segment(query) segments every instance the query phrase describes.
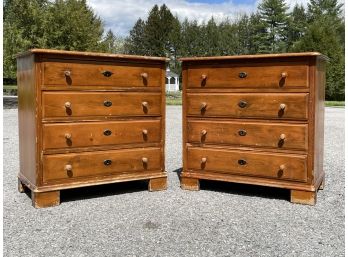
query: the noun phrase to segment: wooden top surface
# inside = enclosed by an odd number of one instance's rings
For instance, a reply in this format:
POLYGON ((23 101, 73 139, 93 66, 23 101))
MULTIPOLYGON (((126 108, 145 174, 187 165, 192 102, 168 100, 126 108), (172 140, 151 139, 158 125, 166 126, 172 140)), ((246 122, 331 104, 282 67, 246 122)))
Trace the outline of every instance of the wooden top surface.
POLYGON ((92 52, 78 51, 68 51, 64 50, 46 49, 31 49, 27 51, 16 55, 17 58, 31 54, 44 54, 65 55, 75 56, 94 57, 99 57, 121 59, 143 60, 163 61, 165 62, 169 61, 169 58, 163 57, 144 56, 134 55, 115 54, 107 53, 92 52))
POLYGON ((267 54, 247 55, 243 55, 225 56, 221 56, 201 57, 189 57, 179 58, 179 61, 184 61, 182 62, 189 61, 196 61, 217 60, 228 60, 249 59, 258 59, 277 58, 296 57, 317 56, 328 61, 329 59, 328 57, 318 52, 303 52, 301 53, 291 53, 271 54, 267 54))

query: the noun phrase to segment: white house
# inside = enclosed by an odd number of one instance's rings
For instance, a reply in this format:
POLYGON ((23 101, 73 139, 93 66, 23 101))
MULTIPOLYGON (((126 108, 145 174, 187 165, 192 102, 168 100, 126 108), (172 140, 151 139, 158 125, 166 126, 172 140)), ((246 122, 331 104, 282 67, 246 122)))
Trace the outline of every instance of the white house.
POLYGON ((167 67, 166 72, 166 77, 165 81, 166 87, 166 91, 172 92, 179 91, 179 75, 171 71, 170 71, 169 67, 167 67))

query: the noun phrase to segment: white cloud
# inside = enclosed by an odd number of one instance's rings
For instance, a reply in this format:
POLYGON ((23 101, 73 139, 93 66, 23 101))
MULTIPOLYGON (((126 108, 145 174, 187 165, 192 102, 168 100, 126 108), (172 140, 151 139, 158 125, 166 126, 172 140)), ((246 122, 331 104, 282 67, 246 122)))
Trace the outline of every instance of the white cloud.
MULTIPOLYGON (((207 21, 213 16, 218 21, 228 18, 233 19, 244 13, 250 13, 256 10, 258 5, 261 0, 257 0, 251 4, 237 4, 232 0, 227 0, 226 2, 218 4, 196 3, 191 3, 184 0, 87 0, 87 2, 101 18, 104 22, 106 29, 110 29, 117 35, 126 36, 135 23, 138 18, 146 19, 151 8, 156 4, 161 5, 166 4, 174 15, 177 15, 181 21, 186 17, 190 20, 196 19, 200 22, 207 21)), ((288 5, 291 9, 297 3, 302 4, 306 6, 309 0, 287 0, 288 5)))

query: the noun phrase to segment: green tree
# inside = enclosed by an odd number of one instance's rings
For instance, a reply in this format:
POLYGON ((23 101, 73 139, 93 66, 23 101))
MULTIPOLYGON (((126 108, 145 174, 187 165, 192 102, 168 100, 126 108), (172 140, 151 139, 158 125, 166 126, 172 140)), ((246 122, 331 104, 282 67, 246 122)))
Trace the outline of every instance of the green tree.
POLYGON ((67 50, 94 51, 100 50, 102 38, 104 30, 101 19, 95 14, 91 8, 86 5, 86 0, 56 0, 54 4, 49 7, 48 12, 48 16, 46 20, 47 24, 45 30, 47 41, 46 45, 48 48, 63 49, 67 50))
POLYGON ((331 100, 344 100, 344 42, 342 39, 342 28, 344 25, 342 17, 342 5, 338 4, 336 0, 311 0, 308 5, 309 25, 303 37, 299 41, 294 44, 294 50, 299 51, 318 51, 326 55, 330 58, 327 68, 327 74, 326 79, 327 83, 326 88, 326 99, 331 100))
POLYGON ((124 51, 124 42, 123 38, 115 36, 111 29, 109 29, 104 38, 102 42, 101 51, 111 53, 123 53, 124 51))
POLYGON ((283 52, 286 50, 286 30, 285 30, 288 20, 288 16, 287 12, 288 8, 285 3, 285 0, 263 0, 259 6, 258 5, 258 10, 260 14, 261 19, 264 23, 265 27, 263 34, 260 41, 260 52, 270 53, 283 52))
POLYGON ((292 51, 293 45, 296 42, 301 39, 304 35, 308 25, 308 17, 304 7, 301 5, 296 4, 293 9, 290 15, 288 24, 287 29, 288 37, 287 35, 288 40, 288 44, 287 51, 292 51))
POLYGON ((126 38, 125 45, 125 52, 129 54, 140 55, 145 55, 146 53, 146 47, 144 43, 145 39, 144 33, 145 27, 145 22, 141 19, 139 18, 131 30, 128 37, 126 38))

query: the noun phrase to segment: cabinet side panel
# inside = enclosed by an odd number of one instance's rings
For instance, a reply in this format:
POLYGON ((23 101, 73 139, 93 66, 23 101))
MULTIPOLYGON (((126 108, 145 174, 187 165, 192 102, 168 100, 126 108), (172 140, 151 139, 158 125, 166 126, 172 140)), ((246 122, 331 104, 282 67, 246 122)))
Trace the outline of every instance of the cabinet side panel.
POLYGON ((36 133, 36 99, 35 76, 35 64, 33 55, 31 55, 17 58, 17 69, 18 91, 18 117, 19 139, 20 174, 30 181, 32 184, 37 185, 36 172, 37 168, 36 151, 37 134, 36 133))
POLYGON ((326 73, 326 61, 318 58, 317 63, 316 77, 315 94, 315 124, 314 147, 314 180, 320 179, 324 172, 323 168, 324 148, 324 129, 325 97, 326 73))

